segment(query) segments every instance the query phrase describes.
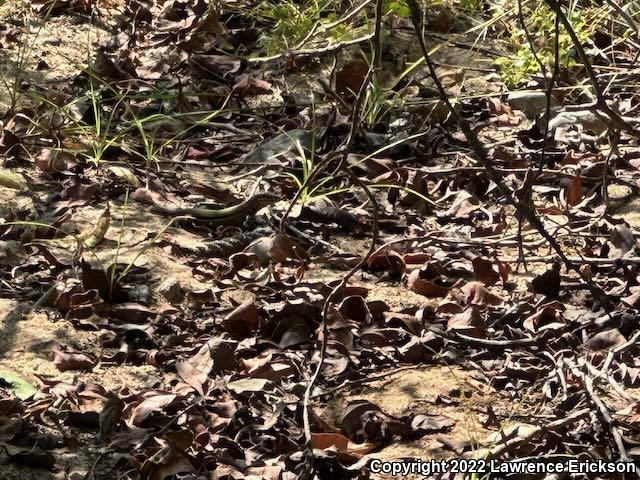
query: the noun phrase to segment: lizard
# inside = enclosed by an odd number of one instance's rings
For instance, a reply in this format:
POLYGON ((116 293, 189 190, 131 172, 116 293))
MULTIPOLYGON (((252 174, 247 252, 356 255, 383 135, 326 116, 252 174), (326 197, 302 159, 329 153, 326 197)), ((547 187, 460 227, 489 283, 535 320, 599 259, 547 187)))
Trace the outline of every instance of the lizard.
POLYGON ((274 193, 266 192, 262 192, 251 196, 238 204, 219 209, 199 208, 167 207, 156 203, 152 203, 150 209, 153 212, 172 217, 191 217, 197 220, 213 224, 235 226, 242 225, 246 218, 254 214, 261 209, 271 205, 282 198, 274 193))

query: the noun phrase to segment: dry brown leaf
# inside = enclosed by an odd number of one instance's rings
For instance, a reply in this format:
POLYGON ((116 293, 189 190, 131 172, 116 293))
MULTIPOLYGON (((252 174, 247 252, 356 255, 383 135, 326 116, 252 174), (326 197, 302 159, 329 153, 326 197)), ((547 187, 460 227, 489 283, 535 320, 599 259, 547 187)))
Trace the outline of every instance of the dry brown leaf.
POLYGON ((312 448, 321 450, 334 449, 341 453, 347 453, 353 455, 364 455, 372 451, 375 447, 375 445, 371 443, 365 443, 359 444, 352 442, 346 437, 338 433, 312 433, 311 438, 311 442, 312 448))
POLYGON ((260 324, 260 316, 258 308, 253 299, 249 299, 237 307, 222 320, 222 326, 233 338, 244 338, 257 330, 260 324))
POLYGON ((492 285, 498 282, 501 278, 500 274, 493 269, 493 264, 492 262, 481 257, 475 257, 472 261, 473 271, 474 269, 474 275, 476 279, 488 285, 492 285))
POLYGON ((447 330, 454 330, 458 332, 472 337, 485 338, 486 336, 486 325, 482 315, 480 313, 475 307, 469 307, 464 312, 451 316, 447 323, 447 330))
POLYGON ((558 296, 560 289, 561 282, 560 269, 560 263, 556 261, 551 268, 544 273, 535 277, 532 281, 532 288, 534 293, 542 294, 550 298, 554 298, 558 296))
POLYGON ((565 195, 568 206, 574 206, 579 204, 582 200, 582 183, 580 174, 578 174, 573 177, 571 181, 565 188, 565 195))
POLYGON ((63 352, 57 349, 52 351, 54 354, 53 363, 60 371, 77 370, 91 370, 97 362, 84 354, 71 353, 63 352))
POLYGON ((480 306, 491 305, 499 305, 502 303, 502 299, 496 295, 491 293, 481 282, 469 282, 460 289, 464 297, 466 305, 476 305, 480 306))

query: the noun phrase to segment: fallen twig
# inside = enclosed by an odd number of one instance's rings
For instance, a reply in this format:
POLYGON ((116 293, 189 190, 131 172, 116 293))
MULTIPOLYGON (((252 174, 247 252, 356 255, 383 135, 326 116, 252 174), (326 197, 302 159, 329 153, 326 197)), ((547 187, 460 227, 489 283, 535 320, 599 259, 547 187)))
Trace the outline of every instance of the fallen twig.
MULTIPOLYGON (((376 0, 375 13, 375 24, 373 36, 374 49, 371 65, 355 100, 351 116, 351 127, 340 158, 339 169, 343 168, 351 177, 354 183, 363 189, 372 203, 373 216, 372 239, 368 252, 341 280, 333 289, 324 302, 322 313, 322 336, 319 361, 308 383, 304 393, 302 409, 303 425, 307 448, 306 455, 300 478, 306 479, 311 476, 313 469, 313 450, 311 444, 312 437, 309 411, 310 413, 311 394, 322 370, 326 356, 329 336, 328 319, 329 310, 335 297, 347 284, 349 280, 365 263, 374 250, 377 242, 378 230, 378 205, 371 191, 348 167, 347 158, 353 146, 360 125, 361 109, 367 89, 373 76, 381 67, 381 56, 382 48, 381 37, 383 10, 383 0, 376 0)), ((328 164, 330 160, 324 160, 307 179, 306 183, 298 191, 281 220, 280 227, 283 231, 288 214, 304 189, 328 164)))
POLYGON ((531 442, 536 437, 542 433, 568 426, 581 419, 587 416, 592 411, 588 408, 583 408, 570 414, 565 417, 551 422, 534 430, 523 436, 514 438, 507 441, 491 451, 487 455, 486 460, 499 457, 511 452, 516 449, 521 445, 531 442))
MULTIPOLYGON (((601 417, 609 429, 616 445, 620 456, 620 460, 628 462, 630 460, 623 442, 622 436, 619 429, 614 423, 607 407, 594 389, 593 380, 591 377, 584 372, 580 371, 577 365, 567 362, 566 364, 574 375, 580 380, 586 392, 599 411, 601 417)), ((636 476, 640 477, 640 472, 636 471, 636 476)))
POLYGON ((483 339, 469 336, 453 331, 445 331, 439 328, 427 325, 426 330, 453 342, 473 346, 488 348, 500 348, 502 349, 515 347, 530 346, 539 344, 543 341, 542 337, 505 340, 483 339))
POLYGON ((615 356, 627 350, 638 343, 640 340, 640 331, 638 331, 626 342, 610 350, 601 368, 601 372, 607 372, 615 356))
MULTIPOLYGON (((545 126, 538 169, 538 175, 543 171, 545 161, 547 140, 549 135, 551 111, 551 101, 553 88, 560 70, 559 19, 556 13, 554 23, 554 62, 551 77, 548 81, 545 93, 546 98, 545 109, 545 126)), ((544 73, 546 79, 546 70, 542 69, 544 73)), ((558 9, 560 8, 558 3, 558 9)))
POLYGON ((590 82, 593 88, 596 99, 592 107, 596 116, 599 111, 606 115, 611 121, 614 127, 625 131, 636 138, 640 138, 640 132, 635 129, 607 104, 603 91, 587 55, 570 22, 563 11, 559 0, 544 0, 556 14, 566 31, 570 37, 574 47, 584 67, 590 82))
POLYGON ((580 270, 578 266, 567 258, 558 242, 547 231, 530 204, 521 202, 515 199, 513 194, 495 169, 487 151, 467 121, 459 115, 453 106, 437 75, 422 33, 423 28, 421 10, 416 0, 407 0, 410 8, 420 47, 430 73, 439 93, 441 100, 445 103, 451 114, 457 121, 469 145, 476 155, 485 169, 489 178, 495 183, 499 190, 520 215, 528 221, 550 245, 567 268, 575 271, 589 287, 594 297, 602 300, 605 308, 609 308, 608 302, 604 301, 609 298, 604 291, 580 270))
POLYGON ((314 399, 331 395, 345 388, 352 387, 363 383, 370 382, 386 378, 390 375, 393 375, 400 372, 419 369, 426 366, 423 364, 415 364, 413 365, 407 365, 388 370, 378 374, 368 375, 362 378, 351 380, 347 380, 341 384, 335 387, 327 389, 319 393, 314 394, 310 397, 314 399))
POLYGON ((328 54, 349 46, 354 45, 373 39, 375 36, 374 32, 354 39, 338 42, 314 49, 300 50, 294 50, 281 54, 274 55, 269 57, 257 57, 247 59, 248 63, 253 64, 258 64, 280 59, 286 57, 293 57, 302 58, 315 57, 328 54))

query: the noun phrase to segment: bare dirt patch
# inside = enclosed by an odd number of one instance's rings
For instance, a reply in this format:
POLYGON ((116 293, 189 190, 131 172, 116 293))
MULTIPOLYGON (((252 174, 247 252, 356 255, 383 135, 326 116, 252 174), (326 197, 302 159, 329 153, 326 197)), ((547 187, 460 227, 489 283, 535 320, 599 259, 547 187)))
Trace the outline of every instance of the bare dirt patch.
MULTIPOLYGON (((350 403, 360 400, 366 400, 380 407, 384 413, 397 417, 419 414, 441 415, 455 420, 455 425, 450 432, 432 434, 415 441, 399 441, 368 455, 368 458, 389 461, 403 459, 434 459, 459 458, 460 454, 443 448, 443 444, 437 439, 445 439, 454 444, 470 443, 471 448, 465 455, 471 457, 481 454, 482 449, 493 447, 492 433, 516 423, 512 418, 526 417, 536 410, 534 397, 513 402, 499 395, 495 391, 473 378, 466 372, 458 367, 446 367, 425 365, 400 371, 389 370, 387 377, 383 372, 373 381, 368 381, 343 391, 318 408, 321 418, 331 425, 339 425, 350 403), (504 421, 498 426, 488 426, 486 413, 490 407, 504 421)), ((375 478, 388 478, 382 475, 375 478)))

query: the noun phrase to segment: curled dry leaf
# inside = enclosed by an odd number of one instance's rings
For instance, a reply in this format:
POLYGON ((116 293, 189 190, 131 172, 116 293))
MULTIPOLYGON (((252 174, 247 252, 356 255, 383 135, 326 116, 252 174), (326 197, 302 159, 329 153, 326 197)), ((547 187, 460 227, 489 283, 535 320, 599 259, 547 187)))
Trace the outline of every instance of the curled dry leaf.
POLYGON ((115 394, 109 394, 103 405, 103 408, 99 417, 99 428, 98 437, 99 441, 104 442, 109 440, 116 427, 120 420, 126 404, 115 394))
POLYGON ((203 386, 206 382, 213 367, 214 362, 210 350, 209 345, 205 344, 192 358, 184 361, 176 361, 176 371, 179 377, 186 383, 191 386, 202 395, 205 394, 203 386))
POLYGON ((433 269, 429 264, 419 269, 412 271, 409 275, 407 279, 408 288, 412 291, 428 297, 444 297, 450 292, 450 286, 443 284, 442 276, 434 275, 433 269))
POLYGON ((286 235, 281 233, 277 233, 269 237, 263 237, 258 239, 253 242, 245 249, 245 253, 250 253, 256 255, 260 260, 263 265, 270 263, 278 264, 290 260, 305 260, 309 258, 308 254, 305 249, 300 246, 296 242, 286 235))
POLYGON ((54 355, 53 363, 60 371, 77 370, 91 370, 97 362, 85 354, 71 353, 67 353, 56 349, 52 351, 54 355))
POLYGON ((569 206, 574 206, 579 204, 582 200, 582 181, 579 173, 572 178, 570 183, 565 187, 565 193, 566 201, 569 206))
POLYGON ((563 313, 565 309, 564 305, 558 302, 551 302, 540 307, 537 312, 531 315, 524 320, 523 323, 524 328, 532 332, 537 332, 541 326, 552 324, 564 324, 564 320, 563 313))
POLYGON ((415 335, 419 335, 424 327, 424 323, 423 320, 414 315, 392 312, 383 312, 384 323, 390 327, 401 327, 415 335))
POLYGON ((475 257, 472 261, 473 271, 474 269, 474 275, 477 280, 482 282, 488 285, 492 285, 498 282, 501 278, 500 274, 493 269, 493 263, 490 261, 481 257, 475 257))
POLYGON ((244 338, 257 330, 260 324, 260 316, 258 308, 253 299, 249 299, 237 307, 222 320, 222 326, 233 338, 244 338))
POLYGON ((360 89, 369 69, 367 63, 361 60, 354 60, 344 65, 343 67, 336 71, 335 78, 335 89, 338 94, 348 97, 353 97, 360 89))
POLYGON ((352 442, 346 437, 338 433, 312 433, 311 438, 311 444, 312 448, 322 450, 333 449, 340 453, 345 453, 358 456, 364 455, 370 452, 375 448, 375 444, 369 443, 362 443, 360 444, 352 442))
POLYGON ((271 84, 263 80, 258 79, 249 74, 246 74, 239 77, 236 83, 232 88, 232 92, 236 95, 243 97, 262 95, 271 93, 271 84))
POLYGON ((502 299, 492 293, 484 286, 482 282, 477 282, 469 282, 462 287, 461 291, 464 297, 465 304, 482 306, 489 305, 499 305, 502 303, 502 299))
POLYGON ((560 263, 556 260, 550 269, 532 280, 532 288, 534 293, 542 294, 550 298, 556 298, 559 294, 561 281, 560 270, 560 263))
POLYGON ((88 262, 81 258, 81 274, 82 286, 86 292, 95 291, 102 299, 109 299, 112 295, 118 291, 117 284, 113 285, 104 269, 99 267, 95 268, 88 262))
POLYGON ((21 139, 13 133, 6 129, 2 129, 0 126, 0 154, 7 155, 13 152, 15 146, 19 145, 21 143, 21 139))
POLYGON ((194 435, 192 431, 185 429, 175 430, 165 432, 162 436, 162 439, 167 442, 168 445, 175 450, 182 452, 186 451, 192 443, 194 438, 194 435))
POLYGON ((466 335, 481 338, 486 338, 486 325, 483 317, 476 307, 471 306, 461 313, 451 316, 447 323, 447 330, 454 330, 466 335))
POLYGON ((368 257, 367 262, 368 268, 374 270, 383 269, 387 268, 394 272, 397 276, 401 276, 407 270, 407 266, 402 255, 394 250, 388 249, 378 250, 368 257))
POLYGON ((344 298, 338 307, 338 311, 343 315, 345 319, 352 320, 360 324, 372 323, 372 314, 366 301, 362 296, 353 295, 344 298))
POLYGON ((295 373, 296 369, 292 363, 287 359, 277 357, 272 353, 264 353, 255 358, 243 360, 242 363, 245 368, 247 375, 253 378, 260 378, 270 380, 274 382, 278 382, 283 378, 295 373))
POLYGON ((165 408, 172 404, 178 397, 174 394, 151 393, 151 395, 138 404, 133 410, 130 418, 128 422, 133 425, 138 427, 142 426, 147 418, 156 412, 160 413, 165 408))

